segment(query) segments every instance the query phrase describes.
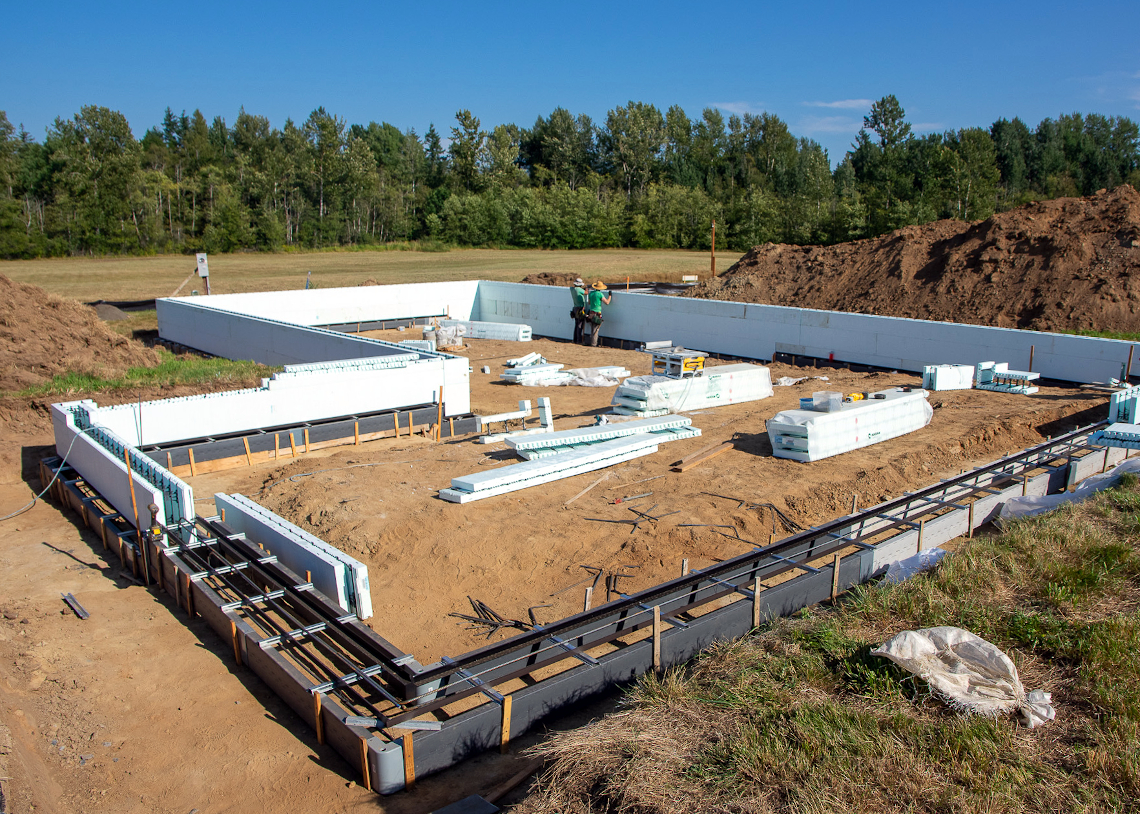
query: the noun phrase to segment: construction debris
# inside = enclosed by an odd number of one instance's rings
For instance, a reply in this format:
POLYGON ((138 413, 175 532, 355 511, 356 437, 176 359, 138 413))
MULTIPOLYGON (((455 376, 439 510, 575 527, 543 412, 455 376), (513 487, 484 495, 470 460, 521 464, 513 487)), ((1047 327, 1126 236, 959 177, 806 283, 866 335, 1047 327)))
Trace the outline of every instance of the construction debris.
POLYGON ((1108 420, 1111 424, 1107 428, 1094 432, 1088 442, 1093 445, 1131 449, 1140 449, 1140 386, 1131 386, 1113 393, 1110 398, 1108 420))
POLYGON ((61 594, 63 600, 72 610, 79 619, 84 620, 88 619, 90 615, 75 598, 70 592, 65 594, 61 594))
POLYGON ((671 466, 672 470, 676 472, 684 472, 734 448, 734 443, 730 441, 707 447, 675 462, 671 466))

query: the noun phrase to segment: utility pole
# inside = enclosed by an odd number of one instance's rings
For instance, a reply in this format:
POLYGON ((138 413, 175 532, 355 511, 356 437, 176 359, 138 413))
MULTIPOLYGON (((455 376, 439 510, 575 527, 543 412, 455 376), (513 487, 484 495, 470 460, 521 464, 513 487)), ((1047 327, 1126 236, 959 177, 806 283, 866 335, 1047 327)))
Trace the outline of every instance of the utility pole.
POLYGON ((716 276, 715 251, 715 244, 716 228, 715 219, 713 219, 712 224, 711 262, 711 267, 710 269, 712 278, 716 276))

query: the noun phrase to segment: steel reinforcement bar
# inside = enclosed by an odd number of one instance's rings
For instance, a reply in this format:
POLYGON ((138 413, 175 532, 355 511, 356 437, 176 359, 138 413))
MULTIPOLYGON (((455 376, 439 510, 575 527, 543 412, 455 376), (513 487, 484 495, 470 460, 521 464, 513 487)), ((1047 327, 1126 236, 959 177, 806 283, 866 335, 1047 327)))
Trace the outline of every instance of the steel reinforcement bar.
POLYGON ((870 579, 892 562, 973 531, 993 519, 1010 496, 1058 492, 1126 457, 1126 451, 1087 445, 1097 423, 955 477, 802 532, 589 610, 426 667, 368 628, 252 542, 228 528, 222 518, 201 518, 154 537, 136 530, 86 486, 81 476, 54 459, 43 462, 44 483, 60 472, 52 496, 76 509, 109 548, 116 548, 126 565, 172 595, 182 609, 206 619, 220 636, 232 642, 235 659, 253 670, 350 763, 358 768, 367 786, 386 794, 411 785, 417 776, 446 768, 474 752, 505 745, 546 715, 647 671, 681 663, 717 640, 737 637, 768 620, 800 610, 870 579))

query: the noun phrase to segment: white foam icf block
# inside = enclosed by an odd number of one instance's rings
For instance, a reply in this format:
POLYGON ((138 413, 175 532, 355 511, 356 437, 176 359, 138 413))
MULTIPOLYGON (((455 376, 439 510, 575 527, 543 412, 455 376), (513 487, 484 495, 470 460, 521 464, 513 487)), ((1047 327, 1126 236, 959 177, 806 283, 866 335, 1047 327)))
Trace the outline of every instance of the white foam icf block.
POLYGON ((658 448, 655 444, 645 445, 644 437, 617 439, 599 444, 586 455, 581 451, 566 452, 537 461, 527 461, 507 468, 535 466, 530 470, 531 476, 523 479, 503 481, 496 485, 472 491, 461 488, 440 489, 439 497, 449 502, 465 503, 559 480, 603 468, 654 453, 658 448), (607 454, 601 455, 602 447, 607 454))
POLYGON ((923 370, 923 387, 928 390, 935 391, 945 391, 969 389, 973 388, 975 368, 971 365, 957 365, 943 364, 944 365, 926 365, 923 370))
POLYGON ((463 491, 474 492, 509 484, 535 480, 566 469, 572 469, 628 451, 651 446, 656 447, 656 441, 650 436, 635 436, 615 439, 593 445, 588 449, 571 452, 538 461, 527 461, 452 479, 452 488, 463 491))
POLYGON ((669 416, 614 424, 594 425, 578 429, 555 432, 507 440, 507 445, 517 450, 575 444, 590 443, 653 432, 676 427, 687 427, 691 425, 691 419, 680 416, 669 416))

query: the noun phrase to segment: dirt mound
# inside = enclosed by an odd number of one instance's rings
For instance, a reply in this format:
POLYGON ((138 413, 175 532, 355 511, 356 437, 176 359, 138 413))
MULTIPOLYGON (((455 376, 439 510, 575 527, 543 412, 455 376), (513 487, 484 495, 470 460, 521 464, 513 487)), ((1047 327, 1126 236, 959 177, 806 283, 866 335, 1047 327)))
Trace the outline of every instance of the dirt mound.
POLYGON ((757 246, 716 279, 700 283, 685 296, 1042 330, 1099 330, 1140 333, 1140 194, 1127 184, 1086 198, 1066 198, 1030 204, 979 222, 943 221, 904 228, 882 237, 827 247, 805 247, 777 244, 757 246))
POLYGON ((159 362, 156 352, 137 341, 118 335, 105 326, 93 308, 49 294, 36 286, 16 283, 0 274, 0 392, 15 391, 50 380, 54 375, 68 371, 112 375, 134 366, 153 366, 159 362))
POLYGON ((557 286, 571 286, 577 278, 577 274, 565 272, 543 272, 539 273, 532 273, 523 278, 520 282, 524 283, 557 286))

